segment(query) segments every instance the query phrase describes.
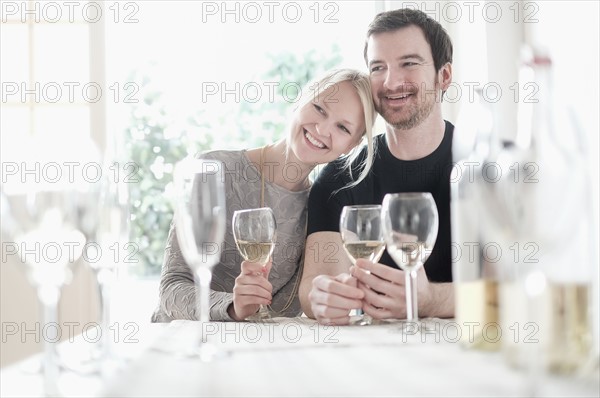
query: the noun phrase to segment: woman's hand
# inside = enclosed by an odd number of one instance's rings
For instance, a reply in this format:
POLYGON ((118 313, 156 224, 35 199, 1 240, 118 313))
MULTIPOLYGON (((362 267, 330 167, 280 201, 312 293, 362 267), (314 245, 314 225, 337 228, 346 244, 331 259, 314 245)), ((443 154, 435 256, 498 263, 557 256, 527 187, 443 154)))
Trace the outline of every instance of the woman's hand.
POLYGON ((266 265, 245 261, 241 262, 241 270, 240 275, 236 278, 233 290, 234 297, 233 304, 228 308, 228 312, 233 320, 240 321, 257 312, 261 304, 266 305, 270 305, 272 300, 272 284, 268 281, 268 277, 272 264, 271 259, 266 265))
POLYGON ((329 325, 346 325, 350 323, 350 318, 349 314, 352 309, 361 308, 362 304, 361 300, 364 296, 363 292, 358 288, 358 281, 348 273, 342 273, 335 277, 328 275, 319 275, 313 279, 313 286, 308 296, 311 303, 311 309, 317 321, 322 324, 329 325))

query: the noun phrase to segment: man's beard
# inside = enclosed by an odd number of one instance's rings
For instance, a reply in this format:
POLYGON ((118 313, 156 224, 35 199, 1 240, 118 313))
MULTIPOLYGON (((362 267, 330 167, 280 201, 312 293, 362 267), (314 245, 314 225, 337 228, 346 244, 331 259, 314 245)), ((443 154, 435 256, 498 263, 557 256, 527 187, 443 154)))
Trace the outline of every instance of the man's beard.
MULTIPOLYGON (((410 103, 404 106, 400 111, 389 108, 384 105, 385 101, 385 94, 379 94, 379 104, 375 103, 376 110, 384 119, 387 123, 396 129, 401 130, 409 130, 419 125, 432 113, 437 97, 430 92, 426 92, 426 96, 417 98, 417 103, 410 103), (408 117, 404 117, 399 114, 400 112, 405 113, 408 111, 408 117)), ((418 94, 422 91, 420 90, 414 94, 418 94)), ((438 85, 436 83, 436 91, 438 85)))

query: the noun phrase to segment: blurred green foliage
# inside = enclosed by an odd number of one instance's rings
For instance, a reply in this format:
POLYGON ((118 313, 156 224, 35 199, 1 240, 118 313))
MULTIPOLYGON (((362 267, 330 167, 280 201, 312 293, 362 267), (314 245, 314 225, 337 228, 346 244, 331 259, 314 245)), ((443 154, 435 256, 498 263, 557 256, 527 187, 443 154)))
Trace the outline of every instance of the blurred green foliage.
POLYGON ((139 82, 141 102, 132 107, 130 124, 126 131, 125 137, 128 160, 136 163, 139 167, 138 178, 139 182, 130 186, 131 237, 138 247, 138 264, 130 271, 137 276, 155 275, 160 273, 168 230, 173 216, 173 198, 171 194, 172 172, 174 164, 187 156, 206 150, 220 148, 245 148, 261 146, 284 137, 291 110, 295 105, 288 99, 296 97, 292 89, 285 95, 282 91, 288 83, 301 88, 314 77, 331 68, 337 67, 342 59, 339 48, 335 46, 325 53, 313 50, 304 54, 285 52, 267 55, 272 67, 255 78, 256 82, 277 82, 275 99, 271 101, 264 94, 260 101, 252 103, 245 101, 233 104, 231 108, 215 113, 200 109, 184 120, 172 120, 160 88, 155 85, 151 75, 142 75, 138 72, 133 74, 132 81, 139 82))

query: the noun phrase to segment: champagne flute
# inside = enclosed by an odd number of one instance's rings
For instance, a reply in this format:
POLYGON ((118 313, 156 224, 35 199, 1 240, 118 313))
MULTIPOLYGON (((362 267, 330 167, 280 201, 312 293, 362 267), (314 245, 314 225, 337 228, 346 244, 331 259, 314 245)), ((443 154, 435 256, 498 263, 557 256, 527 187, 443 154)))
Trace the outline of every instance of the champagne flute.
MULTIPOLYGON (((372 262, 378 262, 382 255, 385 249, 385 243, 383 239, 383 234, 381 226, 381 205, 353 205, 343 207, 340 219, 340 231, 344 249, 349 257, 354 266, 357 259, 361 258, 366 259, 372 262)), ((362 318, 352 323, 358 325, 370 325, 373 321, 369 315, 363 314, 362 318)))
POLYGON ((439 221, 438 213, 434 199, 430 193, 420 193, 407 193, 387 194, 384 198, 382 208, 383 230, 388 252, 392 258, 401 269, 405 271, 407 321, 418 321, 417 284, 416 285, 417 271, 426 261, 431 253, 437 237, 439 221))
MULTIPOLYGON (((238 249, 244 259, 248 261, 265 265, 269 260, 274 250, 276 239, 276 221, 273 212, 270 208, 252 209, 235 211, 232 220, 233 235, 238 249)), ((257 321, 265 321, 272 320, 268 309, 265 305, 261 304, 257 313, 245 319, 257 321)), ((265 270, 260 274, 265 276, 265 270)))
POLYGON ((201 324, 200 341, 191 354, 198 357, 204 362, 208 362, 220 354, 216 346, 206 341, 203 331, 210 318, 209 313, 210 284, 212 277, 212 268, 219 260, 225 232, 225 195, 221 162, 212 160, 192 159, 188 158, 178 163, 174 171, 174 188, 177 199, 175 218, 177 237, 183 256, 194 274, 194 280, 196 285, 197 317, 201 324))

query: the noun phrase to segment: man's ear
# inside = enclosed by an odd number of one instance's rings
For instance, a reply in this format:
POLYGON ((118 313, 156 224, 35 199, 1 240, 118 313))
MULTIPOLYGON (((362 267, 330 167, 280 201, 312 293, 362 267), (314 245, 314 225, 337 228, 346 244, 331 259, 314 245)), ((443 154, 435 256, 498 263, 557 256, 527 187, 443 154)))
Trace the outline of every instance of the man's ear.
POLYGON ((452 64, 448 62, 444 65, 443 65, 438 73, 438 79, 442 92, 445 92, 448 88, 449 86, 452 82, 452 64))

